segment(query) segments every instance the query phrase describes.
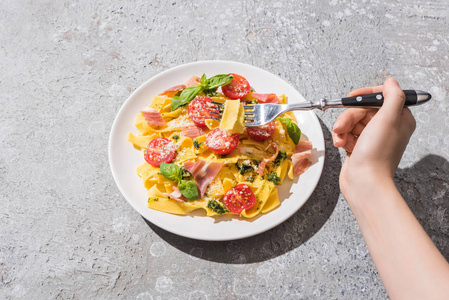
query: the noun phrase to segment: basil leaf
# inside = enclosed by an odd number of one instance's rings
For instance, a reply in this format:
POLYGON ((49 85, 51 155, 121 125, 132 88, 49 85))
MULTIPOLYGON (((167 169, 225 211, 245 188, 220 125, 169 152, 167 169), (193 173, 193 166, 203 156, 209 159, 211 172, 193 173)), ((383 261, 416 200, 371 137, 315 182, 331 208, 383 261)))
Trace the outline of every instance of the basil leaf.
POLYGON ((287 117, 280 117, 279 120, 286 125, 287 132, 289 136, 295 144, 296 145, 298 144, 300 139, 301 133, 301 131, 297 125, 293 122, 292 123, 292 119, 287 117))
POLYGON ((162 162, 160 166, 160 170, 162 175, 167 179, 173 181, 177 181, 181 179, 181 171, 178 165, 171 163, 169 164, 162 162))
POLYGON ((290 121, 287 125, 287 132, 290 138, 291 138, 295 145, 297 145, 299 142, 301 134, 301 130, 299 128, 295 123, 291 122, 290 121))
POLYGON ((223 74, 216 75, 208 79, 204 73, 201 78, 200 84, 186 88, 178 95, 173 96, 171 103, 171 111, 175 111, 178 108, 189 103, 199 92, 203 90, 208 91, 208 93, 215 93, 216 89, 220 86, 226 85, 232 81, 233 75, 223 74))
POLYGON ((232 81, 233 77, 232 75, 224 74, 218 74, 220 75, 216 75, 208 79, 208 82, 207 87, 206 87, 203 89, 211 90, 215 89, 221 86, 229 84, 232 81))
POLYGON ((171 103, 171 111, 173 111, 182 106, 189 103, 202 89, 202 85, 195 85, 197 86, 192 86, 184 89, 179 96, 173 96, 171 103))
POLYGON ((203 72, 202 78, 201 76, 201 80, 200 82, 203 87, 205 87, 207 85, 208 81, 206 76, 203 72))
POLYGON ((178 188, 181 194, 190 200, 194 200, 199 199, 198 189, 195 183, 192 181, 181 180, 178 185, 178 188))
POLYGON ((183 100, 178 96, 173 96, 171 102, 171 111, 174 111, 181 106, 185 104, 183 100))

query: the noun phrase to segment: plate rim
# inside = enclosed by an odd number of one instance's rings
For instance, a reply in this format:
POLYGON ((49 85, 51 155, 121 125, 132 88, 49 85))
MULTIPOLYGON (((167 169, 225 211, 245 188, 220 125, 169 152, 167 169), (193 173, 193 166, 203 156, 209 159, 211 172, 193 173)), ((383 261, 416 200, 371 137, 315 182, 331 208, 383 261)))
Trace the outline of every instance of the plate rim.
POLYGON ((216 236, 201 237, 189 232, 177 232, 171 228, 166 226, 157 220, 150 220, 142 210, 132 201, 128 197, 125 188, 118 179, 117 170, 114 169, 114 164, 112 160, 112 150, 114 135, 119 125, 118 121, 125 112, 127 106, 131 105, 132 99, 141 92, 145 90, 151 81, 155 81, 170 72, 175 72, 177 70, 203 64, 213 64, 238 65, 245 68, 252 68, 256 69, 260 72, 269 74, 276 77, 284 83, 288 85, 300 95, 303 96, 297 89, 288 82, 275 74, 255 66, 248 64, 234 61, 222 60, 200 60, 179 65, 166 69, 151 77, 143 83, 129 95, 120 108, 115 116, 109 135, 108 146, 108 159, 112 175, 117 186, 121 194, 126 200, 144 219, 162 229, 176 235, 196 240, 211 241, 229 241, 242 239, 257 235, 267 231, 277 226, 291 218, 309 199, 312 194, 315 190, 320 180, 324 166, 325 160, 325 144, 323 132, 321 125, 317 116, 313 111, 309 111, 311 116, 320 127, 318 131, 321 137, 319 137, 323 147, 322 159, 317 162, 320 166, 319 175, 314 185, 306 195, 306 200, 294 210, 283 215, 283 217, 269 224, 269 226, 261 227, 245 234, 237 234, 232 238, 216 236))

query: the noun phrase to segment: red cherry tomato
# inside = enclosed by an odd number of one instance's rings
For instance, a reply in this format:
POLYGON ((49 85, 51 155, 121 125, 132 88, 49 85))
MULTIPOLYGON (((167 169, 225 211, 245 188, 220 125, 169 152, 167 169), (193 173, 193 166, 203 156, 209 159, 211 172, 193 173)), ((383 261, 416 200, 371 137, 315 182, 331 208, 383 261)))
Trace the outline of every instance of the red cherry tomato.
POLYGON ((229 153, 233 151, 237 145, 239 140, 239 136, 237 133, 233 134, 230 133, 225 130, 217 128, 210 132, 209 132, 206 138, 206 144, 209 148, 213 152, 220 155, 224 155, 229 153))
POLYGON ((210 119, 209 108, 209 104, 212 100, 211 98, 207 97, 197 97, 189 103, 188 108, 188 113, 193 122, 197 125, 202 127, 206 126, 205 121, 206 119, 210 119))
POLYGON ((248 209, 255 205, 255 196, 253 192, 249 186, 245 184, 238 184, 233 188, 227 191, 224 197, 224 203, 229 210, 233 213, 241 213, 244 209, 248 209))
POLYGON ((233 80, 228 84, 224 86, 222 86, 222 91, 225 95, 227 97, 231 99, 240 99, 246 96, 250 92, 251 88, 251 87, 247 80, 243 77, 237 74, 229 73, 233 76, 233 80))
POLYGON ((268 123, 268 124, 256 127, 248 127, 247 130, 248 135, 254 140, 259 141, 263 141, 268 139, 273 135, 275 128, 275 124, 273 120, 272 122, 268 123))
POLYGON ((147 162, 153 166, 159 167, 162 162, 166 163, 170 163, 173 159, 175 154, 176 147, 174 143, 170 140, 166 138, 156 138, 151 140, 145 152, 144 157, 147 162))

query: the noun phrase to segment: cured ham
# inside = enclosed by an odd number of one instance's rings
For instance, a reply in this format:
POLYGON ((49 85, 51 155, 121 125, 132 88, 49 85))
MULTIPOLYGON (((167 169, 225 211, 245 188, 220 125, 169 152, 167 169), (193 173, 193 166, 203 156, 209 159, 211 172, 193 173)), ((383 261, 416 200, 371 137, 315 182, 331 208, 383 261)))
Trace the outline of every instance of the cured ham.
POLYGON ((269 94, 264 94, 252 93, 251 96, 256 99, 257 99, 259 103, 269 103, 278 104, 280 103, 279 99, 276 94, 273 93, 269 94))
POLYGON ((309 150, 312 150, 312 143, 309 141, 301 141, 295 146, 295 150, 294 153, 298 153, 309 150))
POLYGON ((292 159, 293 171, 294 176, 298 176, 305 172, 310 166, 313 163, 307 158, 311 156, 312 152, 312 143, 308 141, 301 141, 295 146, 295 151, 292 155, 292 159))
POLYGON ((279 152, 278 146, 273 142, 271 142, 265 150, 266 152, 272 146, 275 151, 275 153, 271 157, 267 159, 263 159, 260 163, 258 168, 258 172, 260 176, 263 174, 265 167, 267 163, 272 161, 275 160, 279 152))
POLYGON ((149 106, 144 107, 141 111, 144 116, 145 120, 149 125, 156 126, 161 126, 166 125, 166 123, 159 112, 153 108, 149 106))
POLYGON ((174 95, 179 91, 184 89, 188 87, 200 84, 201 80, 200 77, 194 75, 184 84, 177 85, 170 88, 159 94, 159 96, 163 96, 165 95, 170 97, 174 95))
POLYGON ((173 192, 169 194, 167 193, 163 193, 171 199, 181 202, 185 202, 186 200, 186 198, 180 193, 179 189, 175 186, 173 186, 173 192))
POLYGON ((183 85, 177 85, 168 89, 158 95, 161 96, 165 96, 163 95, 171 96, 175 95, 177 92, 181 90, 186 88, 186 85, 182 84, 183 85))
POLYGON ((200 84, 201 80, 200 77, 194 75, 185 83, 185 87, 195 86, 196 85, 200 84))
POLYGON ((294 162, 293 163, 293 172, 294 176, 298 176, 302 174, 309 168, 312 163, 311 161, 306 158, 302 158, 304 159, 300 159, 294 162))
POLYGON ((199 126, 193 125, 185 127, 184 126, 181 130, 181 134, 187 137, 189 137, 193 139, 198 137, 204 135, 206 132, 202 130, 199 126))
POLYGON ((216 162, 208 162, 199 160, 196 162, 185 162, 184 167, 193 175, 196 184, 200 193, 200 199, 204 196, 207 187, 218 174, 224 164, 216 162))

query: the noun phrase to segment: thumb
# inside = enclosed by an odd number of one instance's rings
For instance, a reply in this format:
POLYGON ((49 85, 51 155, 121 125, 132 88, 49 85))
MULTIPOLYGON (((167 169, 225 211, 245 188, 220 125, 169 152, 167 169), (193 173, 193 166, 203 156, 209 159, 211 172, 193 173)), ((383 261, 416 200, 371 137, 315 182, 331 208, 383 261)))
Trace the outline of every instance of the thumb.
POLYGON ((385 80, 383 87, 384 102, 382 106, 378 112, 391 119, 397 119, 401 113, 404 106, 405 100, 405 95, 395 78, 390 77, 385 80))

